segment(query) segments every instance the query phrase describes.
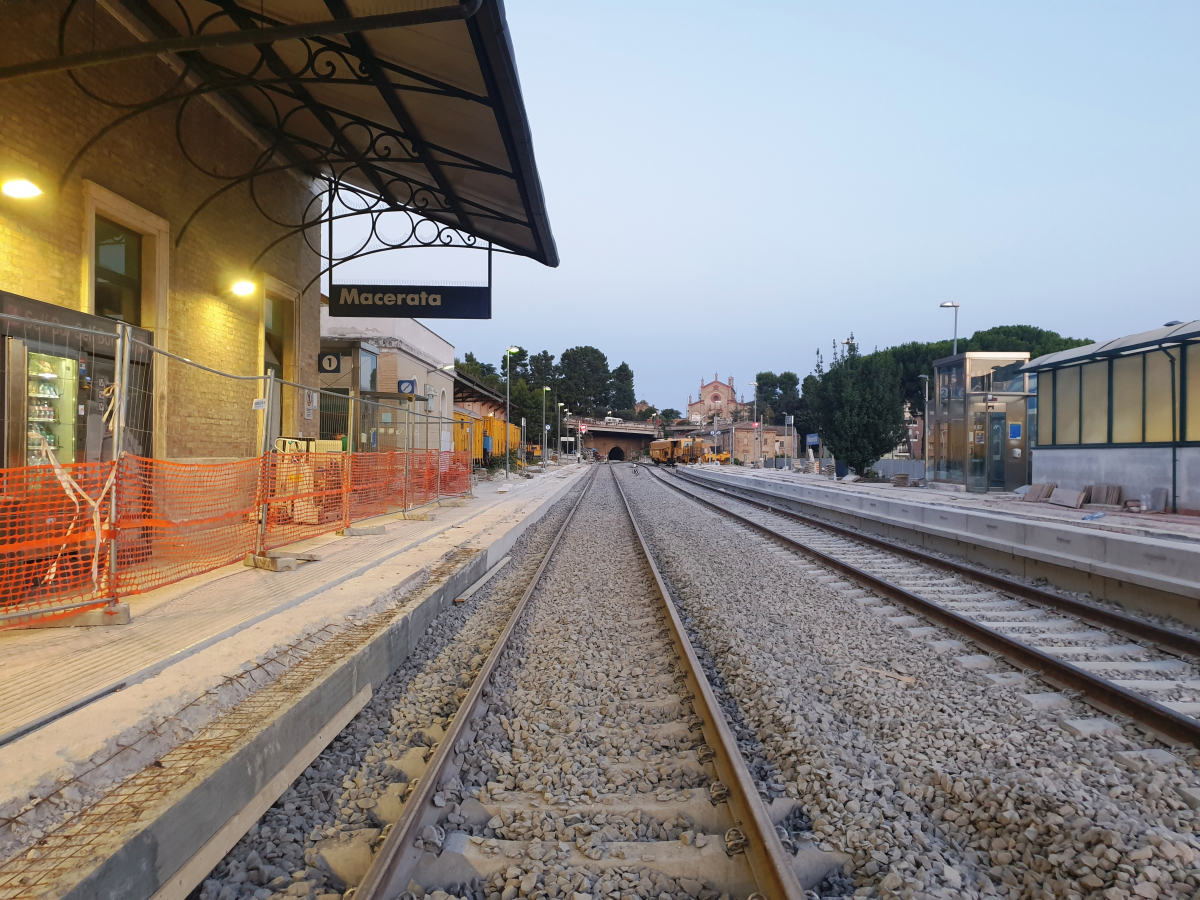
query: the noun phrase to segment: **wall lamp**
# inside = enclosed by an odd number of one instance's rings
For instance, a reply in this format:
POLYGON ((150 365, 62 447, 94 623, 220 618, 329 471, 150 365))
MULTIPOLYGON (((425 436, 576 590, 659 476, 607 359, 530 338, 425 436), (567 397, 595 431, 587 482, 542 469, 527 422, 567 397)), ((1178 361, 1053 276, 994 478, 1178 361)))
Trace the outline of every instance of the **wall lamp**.
POLYGON ((234 294, 241 297, 245 297, 251 295, 256 291, 257 287, 254 282, 247 280, 239 280, 232 285, 231 289, 234 294))
POLYGON ((17 199, 28 199, 41 195, 43 192, 37 185, 26 179, 13 179, 4 182, 0 189, 6 196, 17 199))

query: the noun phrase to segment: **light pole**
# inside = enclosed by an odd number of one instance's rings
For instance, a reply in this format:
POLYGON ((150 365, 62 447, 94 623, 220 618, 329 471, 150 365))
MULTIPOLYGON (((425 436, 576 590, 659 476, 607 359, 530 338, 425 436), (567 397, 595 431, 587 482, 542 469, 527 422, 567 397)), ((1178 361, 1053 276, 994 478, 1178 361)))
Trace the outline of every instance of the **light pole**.
POLYGON ((753 423, 754 444, 753 451, 757 456, 758 450, 757 446, 758 440, 757 431, 758 427, 757 423, 758 419, 757 414, 757 388, 758 384, 755 380, 748 384, 754 388, 754 404, 753 423))
POLYGON ((506 384, 505 455, 506 482, 510 480, 510 450, 509 439, 511 423, 510 418, 511 354, 520 351, 519 347, 511 346, 506 349, 504 356, 506 384))
POLYGON ((541 421, 542 439, 542 469, 546 470, 547 440, 547 424, 545 421, 545 412, 546 394, 552 389, 548 386, 543 386, 542 391, 542 417, 541 421))
POLYGON ((952 355, 957 355, 957 317, 960 304, 956 301, 946 301, 940 304, 940 308, 952 308, 954 311, 954 337, 952 355))
POLYGON ((928 413, 929 391, 929 375, 922 374, 917 377, 923 382, 924 399, 923 408, 923 422, 922 441, 924 473, 923 477, 928 481, 928 470, 929 466, 928 459, 928 413))
POLYGON ((557 445, 556 454, 561 466, 561 432, 562 410, 565 404, 562 402, 556 402, 556 417, 557 439, 557 445))

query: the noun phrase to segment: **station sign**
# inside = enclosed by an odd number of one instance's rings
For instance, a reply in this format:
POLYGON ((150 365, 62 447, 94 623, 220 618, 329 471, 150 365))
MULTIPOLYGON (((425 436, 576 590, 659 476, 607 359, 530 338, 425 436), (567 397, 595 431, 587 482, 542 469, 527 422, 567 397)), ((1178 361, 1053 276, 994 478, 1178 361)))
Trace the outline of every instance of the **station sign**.
POLYGON ((820 442, 818 434, 807 434, 806 437, 806 446, 818 446, 820 442))
POLYGON ((491 287, 461 286, 350 284, 333 284, 329 296, 329 313, 331 317, 487 319, 491 319, 491 287))

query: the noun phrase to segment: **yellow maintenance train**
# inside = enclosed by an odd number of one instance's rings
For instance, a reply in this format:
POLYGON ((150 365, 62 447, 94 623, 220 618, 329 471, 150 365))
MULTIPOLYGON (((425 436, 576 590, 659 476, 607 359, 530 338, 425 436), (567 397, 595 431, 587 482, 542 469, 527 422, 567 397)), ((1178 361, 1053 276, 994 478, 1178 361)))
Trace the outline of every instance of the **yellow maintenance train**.
POLYGON ((650 456, 655 465, 668 465, 687 464, 716 461, 717 457, 709 443, 698 437, 661 439, 650 444, 650 456))

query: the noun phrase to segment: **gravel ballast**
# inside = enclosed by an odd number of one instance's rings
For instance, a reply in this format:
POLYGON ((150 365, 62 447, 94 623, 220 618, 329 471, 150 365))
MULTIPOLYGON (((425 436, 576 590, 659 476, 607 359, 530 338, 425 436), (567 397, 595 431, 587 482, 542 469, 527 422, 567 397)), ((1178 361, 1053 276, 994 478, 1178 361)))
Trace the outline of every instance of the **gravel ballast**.
POLYGON ((931 642, 958 638, 944 629, 917 637, 863 605, 859 587, 643 476, 623 467, 620 475, 659 562, 746 725, 754 729, 763 749, 763 766, 779 771, 786 794, 798 798, 825 848, 851 854, 846 870, 857 896, 1188 898, 1197 892, 1200 844, 1193 835, 1193 805, 1199 799, 1191 749, 1166 753, 1131 726, 1078 738, 1059 722, 1097 719, 1098 712, 1067 697, 1068 708, 1034 709, 1021 695, 1052 690, 1033 678, 1004 686, 953 661, 974 651, 938 654, 931 642))

